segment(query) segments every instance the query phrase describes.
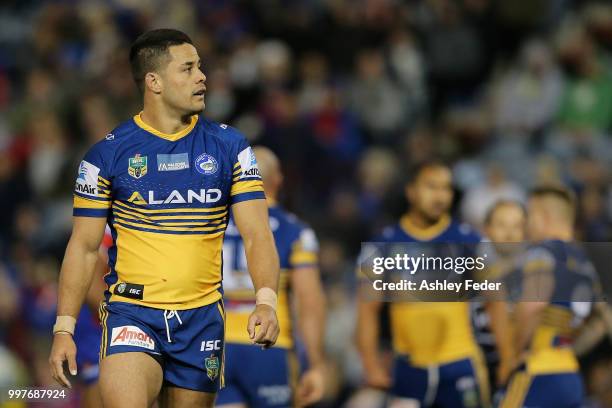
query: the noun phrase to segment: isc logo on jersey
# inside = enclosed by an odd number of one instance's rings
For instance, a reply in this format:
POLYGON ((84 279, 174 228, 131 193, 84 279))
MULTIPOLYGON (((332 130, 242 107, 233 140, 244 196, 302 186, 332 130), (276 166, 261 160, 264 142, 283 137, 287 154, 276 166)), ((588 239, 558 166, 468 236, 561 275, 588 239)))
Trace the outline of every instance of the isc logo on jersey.
POLYGON ((132 346, 145 348, 150 350, 154 350, 155 342, 149 335, 136 326, 121 326, 113 328, 112 333, 110 346, 118 346, 122 345, 127 346, 132 346))
POLYGON ((100 169, 94 165, 84 160, 80 163, 78 175, 75 186, 75 191, 85 195, 96 197, 98 193, 97 190, 98 180, 98 176, 100 169))
POLYGON ((202 189, 198 192, 190 189, 182 193, 177 190, 173 190, 168 196, 162 199, 161 197, 156 197, 156 191, 149 190, 146 198, 138 191, 133 192, 128 201, 134 204, 143 205, 179 204, 194 203, 194 202, 205 203, 213 203, 217 202, 221 199, 222 193, 219 189, 214 188, 212 189, 202 189))

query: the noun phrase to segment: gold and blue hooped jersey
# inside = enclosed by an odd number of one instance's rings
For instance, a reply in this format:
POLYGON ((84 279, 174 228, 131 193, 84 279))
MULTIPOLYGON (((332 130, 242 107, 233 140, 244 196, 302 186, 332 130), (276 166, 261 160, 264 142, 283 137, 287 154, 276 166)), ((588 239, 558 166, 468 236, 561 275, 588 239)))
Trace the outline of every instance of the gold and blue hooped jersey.
MULTIPOLYGON (((394 352, 401 355, 408 355, 413 366, 424 366, 449 363, 455 361, 476 356, 479 349, 474 336, 471 323, 469 304, 462 302, 392 302, 389 307, 392 342, 394 352)), ((436 251, 436 246, 427 244, 437 243, 476 244, 482 239, 469 225, 455 222, 448 216, 444 216, 435 224, 426 229, 420 228, 411 223, 409 217, 403 216, 398 224, 386 228, 374 241, 379 242, 426 243, 421 249, 425 251, 436 251)))
POLYGON ((578 371, 579 365, 572 348, 576 329, 591 312, 593 302, 599 299, 600 283, 594 266, 580 247, 574 243, 557 240, 547 240, 531 246, 525 253, 519 263, 519 271, 526 277, 531 274, 545 274, 552 280, 552 291, 549 304, 544 308, 527 349, 526 369, 530 374, 546 374, 578 371))
MULTIPOLYGON (((279 257, 280 267, 280 273, 277 314, 281 331, 276 343, 277 347, 291 348, 293 343, 289 295, 290 289, 290 273, 299 273, 300 268, 316 266, 318 261, 318 243, 314 232, 295 217, 278 206, 269 208, 269 219, 279 257)), ((243 243, 237 229, 230 218, 223 246, 224 298, 226 314, 226 342, 235 343, 251 344, 246 328, 249 316, 255 305, 254 289, 248 271, 243 243)))
POLYGON ((244 137, 236 130, 224 124, 218 124, 194 114, 187 129, 174 134, 162 133, 146 125, 138 114, 133 119, 123 123, 91 148, 80 165, 74 193, 74 217, 106 217, 114 242, 108 251, 110 271, 105 278, 108 288, 106 293, 107 301, 121 301, 161 309, 187 309, 210 304, 222 298, 222 244, 231 205, 240 201, 265 198, 255 156, 244 137))

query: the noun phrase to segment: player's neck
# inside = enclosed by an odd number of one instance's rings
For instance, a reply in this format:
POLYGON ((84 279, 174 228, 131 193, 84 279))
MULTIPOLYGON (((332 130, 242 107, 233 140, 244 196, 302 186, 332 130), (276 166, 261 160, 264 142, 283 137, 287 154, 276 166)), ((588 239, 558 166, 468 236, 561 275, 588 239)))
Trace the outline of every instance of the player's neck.
POLYGON ((426 229, 433 226, 438 224, 445 219, 446 215, 444 215, 437 220, 433 220, 429 219, 416 211, 412 210, 407 213, 405 219, 411 224, 415 227, 422 229, 426 229))
POLYGON ((161 133, 170 134, 177 133, 189 126, 191 123, 191 115, 182 115, 164 108, 156 104, 145 104, 143 110, 140 114, 140 117, 144 123, 150 126, 161 133))
POLYGON ((569 242, 574 240, 574 235, 572 229, 560 227, 561 228, 557 228, 551 229, 545 234, 541 240, 557 240, 569 242))

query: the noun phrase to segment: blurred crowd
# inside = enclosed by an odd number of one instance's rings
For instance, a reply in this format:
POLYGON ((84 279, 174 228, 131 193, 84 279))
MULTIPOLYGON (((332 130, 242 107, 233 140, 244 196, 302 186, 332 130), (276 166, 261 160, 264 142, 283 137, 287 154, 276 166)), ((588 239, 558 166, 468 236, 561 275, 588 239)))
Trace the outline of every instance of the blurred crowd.
MULTIPOLYGON (((204 0, 48 0, 4 0, 0 6, 0 368, 0 384, 51 384, 47 364, 51 327, 54 321, 58 271, 71 227, 72 190, 78 163, 89 146, 140 110, 141 103, 128 66, 128 47, 135 37, 149 28, 170 27, 186 31, 196 43, 207 76, 206 117, 238 127, 252 143, 271 147, 282 159, 285 178, 282 199, 284 205, 314 227, 321 243, 320 264, 329 300, 328 352, 337 368, 331 400, 341 401, 360 385, 360 366, 352 348, 354 287, 353 264, 361 242, 397 218, 405 209, 403 184, 410 166, 436 156, 452 164, 456 186, 455 214, 478 228, 489 205, 501 198, 524 199, 526 189, 543 182, 561 182, 573 188, 579 199, 578 236, 582 241, 612 241, 612 6, 609 2, 557 0, 204 0)), ((594 374, 588 378, 591 396, 612 387, 612 360, 609 346, 591 362, 594 374)))

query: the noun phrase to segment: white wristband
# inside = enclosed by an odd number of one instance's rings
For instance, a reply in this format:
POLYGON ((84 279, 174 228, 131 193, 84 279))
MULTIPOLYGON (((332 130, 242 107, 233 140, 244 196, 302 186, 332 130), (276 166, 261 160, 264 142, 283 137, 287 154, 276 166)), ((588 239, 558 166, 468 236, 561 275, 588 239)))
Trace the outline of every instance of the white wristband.
POLYGON ((272 289, 268 287, 263 287, 258 290, 256 294, 256 305, 264 304, 269 306, 276 310, 277 306, 277 296, 276 292, 272 289))
POLYGON ((72 334, 73 336, 76 324, 76 320, 74 317, 67 315, 63 315, 61 316, 57 316, 55 325, 53 327, 53 335, 61 332, 66 333, 72 334))

